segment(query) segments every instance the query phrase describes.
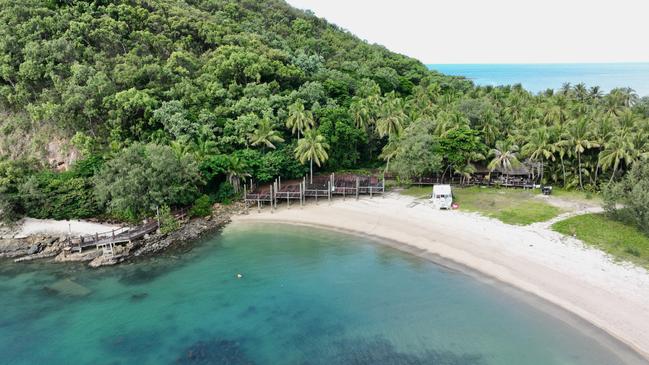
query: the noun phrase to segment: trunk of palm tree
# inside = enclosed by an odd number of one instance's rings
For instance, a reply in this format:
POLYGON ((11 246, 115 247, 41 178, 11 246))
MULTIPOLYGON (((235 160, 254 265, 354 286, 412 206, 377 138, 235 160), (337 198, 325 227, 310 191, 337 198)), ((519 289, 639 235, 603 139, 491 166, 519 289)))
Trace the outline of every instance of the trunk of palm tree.
POLYGON ((612 183, 614 179, 617 169, 615 165, 613 171, 610 181, 610 183, 612 183))
POLYGON ((313 158, 311 158, 310 161, 310 184, 313 184, 313 158))
POLYGON ((566 176, 565 165, 564 160, 562 155, 560 155, 561 162, 562 168, 563 182, 563 186, 565 189, 566 183, 566 176))
POLYGON ((581 157, 581 153, 578 153, 578 162, 579 182, 581 190, 583 190, 582 173, 582 169, 581 171, 582 166, 581 157))

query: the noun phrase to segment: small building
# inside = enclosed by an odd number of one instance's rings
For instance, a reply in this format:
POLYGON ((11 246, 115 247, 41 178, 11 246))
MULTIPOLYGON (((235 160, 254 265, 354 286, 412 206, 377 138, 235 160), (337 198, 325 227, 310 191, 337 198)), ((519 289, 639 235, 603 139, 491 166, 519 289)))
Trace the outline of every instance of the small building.
POLYGON ((442 185, 438 184, 433 186, 433 190, 431 198, 431 202, 439 209, 451 209, 453 203, 451 185, 442 185))

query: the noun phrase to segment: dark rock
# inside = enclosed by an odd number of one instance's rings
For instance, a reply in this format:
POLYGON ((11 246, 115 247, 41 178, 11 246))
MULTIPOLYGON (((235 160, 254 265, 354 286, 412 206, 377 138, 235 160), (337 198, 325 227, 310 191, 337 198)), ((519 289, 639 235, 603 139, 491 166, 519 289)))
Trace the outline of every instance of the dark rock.
POLYGON ((40 250, 40 245, 38 244, 33 244, 27 251, 27 255, 33 255, 39 252, 40 250))

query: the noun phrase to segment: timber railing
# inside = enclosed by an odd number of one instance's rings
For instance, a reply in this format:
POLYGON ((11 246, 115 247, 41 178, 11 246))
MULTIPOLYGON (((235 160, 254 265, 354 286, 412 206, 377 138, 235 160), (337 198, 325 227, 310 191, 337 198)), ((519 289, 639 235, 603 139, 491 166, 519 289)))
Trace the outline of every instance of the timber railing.
POLYGON ((311 198, 317 201, 326 198, 329 202, 333 196, 352 197, 358 199, 360 195, 367 195, 372 196, 385 193, 385 179, 381 177, 365 175, 348 174, 317 175, 312 178, 305 177, 300 180, 290 180, 283 183, 280 176, 273 183, 266 186, 255 187, 251 182, 250 186, 244 184, 244 201, 248 206, 256 204, 259 210, 263 205, 269 204, 273 210, 277 207, 278 202, 285 202, 288 208, 292 201, 299 201, 300 206, 304 204, 307 198, 311 198))

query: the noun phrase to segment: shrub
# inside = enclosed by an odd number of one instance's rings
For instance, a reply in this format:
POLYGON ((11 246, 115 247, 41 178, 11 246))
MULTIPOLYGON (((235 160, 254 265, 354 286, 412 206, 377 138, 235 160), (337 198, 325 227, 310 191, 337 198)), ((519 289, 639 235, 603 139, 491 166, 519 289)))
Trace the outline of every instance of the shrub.
POLYGON ((175 153, 171 147, 152 144, 145 145, 137 143, 125 149, 112 160, 105 163, 101 171, 95 178, 96 187, 95 192, 100 202, 106 205, 110 213, 117 217, 128 216, 140 218, 155 211, 157 206, 182 206, 192 204, 198 195, 198 185, 202 183, 197 167, 192 157, 187 155, 180 157, 175 153))
POLYGON ((220 184, 218 189, 214 197, 214 200, 218 202, 228 204, 235 195, 233 186, 228 182, 224 182, 220 184))
POLYGON ((161 233, 165 234, 170 233, 179 229, 180 227, 180 222, 175 218, 171 212, 171 209, 167 206, 162 206, 159 211, 160 229, 161 233))
POLYGON ((212 212, 212 202, 209 196, 205 195, 200 196, 194 203, 189 214, 193 217, 204 217, 210 215, 212 212))
POLYGON ((611 183, 604 188, 603 192, 603 196, 607 213, 614 218, 623 222, 632 224, 645 233, 649 235, 649 164, 643 163, 636 163, 623 179, 618 182, 611 183))

